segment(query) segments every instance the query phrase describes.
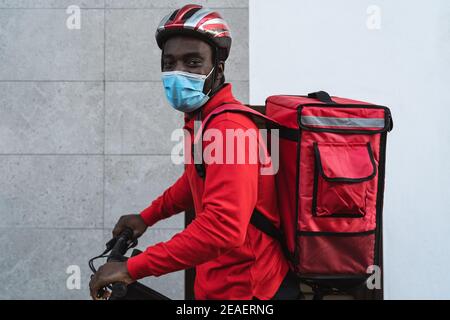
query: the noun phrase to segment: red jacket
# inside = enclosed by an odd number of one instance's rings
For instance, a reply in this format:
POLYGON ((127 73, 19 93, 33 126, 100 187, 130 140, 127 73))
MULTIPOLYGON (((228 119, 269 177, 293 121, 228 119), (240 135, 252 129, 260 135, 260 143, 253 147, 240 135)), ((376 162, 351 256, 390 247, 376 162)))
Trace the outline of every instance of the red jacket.
MULTIPOLYGON (((171 240, 148 247, 145 252, 128 260, 128 271, 135 280, 148 276, 157 276, 196 266, 195 293, 196 299, 271 299, 276 292, 289 268, 278 242, 249 224, 251 215, 255 207, 276 225, 280 226, 276 197, 274 175, 259 175, 259 164, 250 164, 206 164, 206 176, 204 180, 198 176, 193 164, 187 164, 184 174, 146 209, 140 214, 149 227, 161 220, 188 209, 195 209, 196 217, 186 229, 174 236, 171 240)), ((247 115, 238 113, 221 113, 209 122, 207 129, 213 128, 221 131, 225 135, 225 129, 257 129, 255 124, 247 115)), ((215 108, 225 103, 241 104, 233 97, 230 84, 226 84, 201 109, 203 119, 215 108)), ((184 128, 188 130, 193 138, 193 123, 195 116, 190 118, 186 114, 184 128)), ((258 152, 248 146, 245 153, 258 152)), ((204 149, 208 143, 203 143, 204 149)))

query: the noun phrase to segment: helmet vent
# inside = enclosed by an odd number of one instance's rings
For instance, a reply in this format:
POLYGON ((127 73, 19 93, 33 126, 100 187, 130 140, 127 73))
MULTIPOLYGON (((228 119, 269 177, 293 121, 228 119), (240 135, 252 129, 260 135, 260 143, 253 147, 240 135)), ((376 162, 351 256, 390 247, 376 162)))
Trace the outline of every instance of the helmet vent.
POLYGON ((169 18, 168 21, 173 21, 175 17, 179 11, 179 9, 177 10, 175 10, 169 18))
POLYGON ((188 12, 184 15, 184 20, 188 20, 191 17, 198 11, 202 8, 194 8, 188 12))

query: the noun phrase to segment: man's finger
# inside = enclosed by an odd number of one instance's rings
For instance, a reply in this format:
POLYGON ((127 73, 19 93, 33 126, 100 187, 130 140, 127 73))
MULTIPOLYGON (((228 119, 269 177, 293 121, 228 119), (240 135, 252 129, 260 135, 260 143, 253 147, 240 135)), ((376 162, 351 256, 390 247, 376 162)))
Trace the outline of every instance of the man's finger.
POLYGON ((113 237, 117 237, 122 231, 122 228, 120 226, 116 226, 113 230, 112 233, 113 237))
POLYGON ((115 226, 112 232, 114 238, 115 237, 116 237, 120 235, 120 234, 123 230, 124 229, 123 220, 121 217, 115 226))
POLYGON ((90 280, 89 285, 90 295, 93 300, 95 300, 94 296, 93 295, 93 288, 95 275, 92 275, 90 280))
POLYGON ((99 281, 98 277, 95 275, 91 278, 90 284, 89 282, 90 294, 93 300, 99 300, 98 295, 97 297, 98 291, 104 286, 100 284, 99 281))
POLYGON ((111 292, 108 290, 104 290, 103 293, 103 297, 101 297, 105 300, 107 299, 111 296, 111 292))

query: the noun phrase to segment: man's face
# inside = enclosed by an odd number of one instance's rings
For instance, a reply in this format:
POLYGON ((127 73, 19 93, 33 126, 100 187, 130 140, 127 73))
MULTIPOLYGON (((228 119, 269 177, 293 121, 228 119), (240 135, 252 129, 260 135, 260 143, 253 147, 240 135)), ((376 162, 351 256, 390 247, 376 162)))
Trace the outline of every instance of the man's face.
POLYGON ((162 60, 162 72, 171 71, 181 71, 205 75, 209 74, 213 67, 213 51, 210 45, 205 42, 195 38, 183 36, 174 36, 166 41, 164 46, 162 60))
MULTIPOLYGON (((207 43, 199 39, 193 37, 179 36, 174 36, 167 40, 164 45, 162 59, 162 72, 173 71, 181 71, 204 75, 208 75, 211 71, 214 65, 214 55, 213 48, 207 43)), ((216 80, 211 76, 206 79, 204 87, 204 94, 219 86, 223 77, 224 68, 224 64, 221 60, 216 67, 215 72, 216 80)))

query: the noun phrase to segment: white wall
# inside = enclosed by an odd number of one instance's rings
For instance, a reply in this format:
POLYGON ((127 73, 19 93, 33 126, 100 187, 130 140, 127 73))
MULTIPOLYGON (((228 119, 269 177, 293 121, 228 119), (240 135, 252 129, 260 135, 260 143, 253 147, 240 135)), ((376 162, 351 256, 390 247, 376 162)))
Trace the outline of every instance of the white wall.
POLYGON ((385 298, 390 299, 450 299, 450 80, 450 0, 419 1, 415 0, 372 0, 282 0, 272 1, 250 0, 250 104, 263 104, 266 97, 272 94, 302 94, 323 89, 335 95, 365 100, 389 106, 393 114, 395 127, 388 139, 388 145, 384 221, 385 298), (370 5, 376 5, 381 11, 380 29, 369 29, 366 22, 375 16, 366 13, 370 5))

